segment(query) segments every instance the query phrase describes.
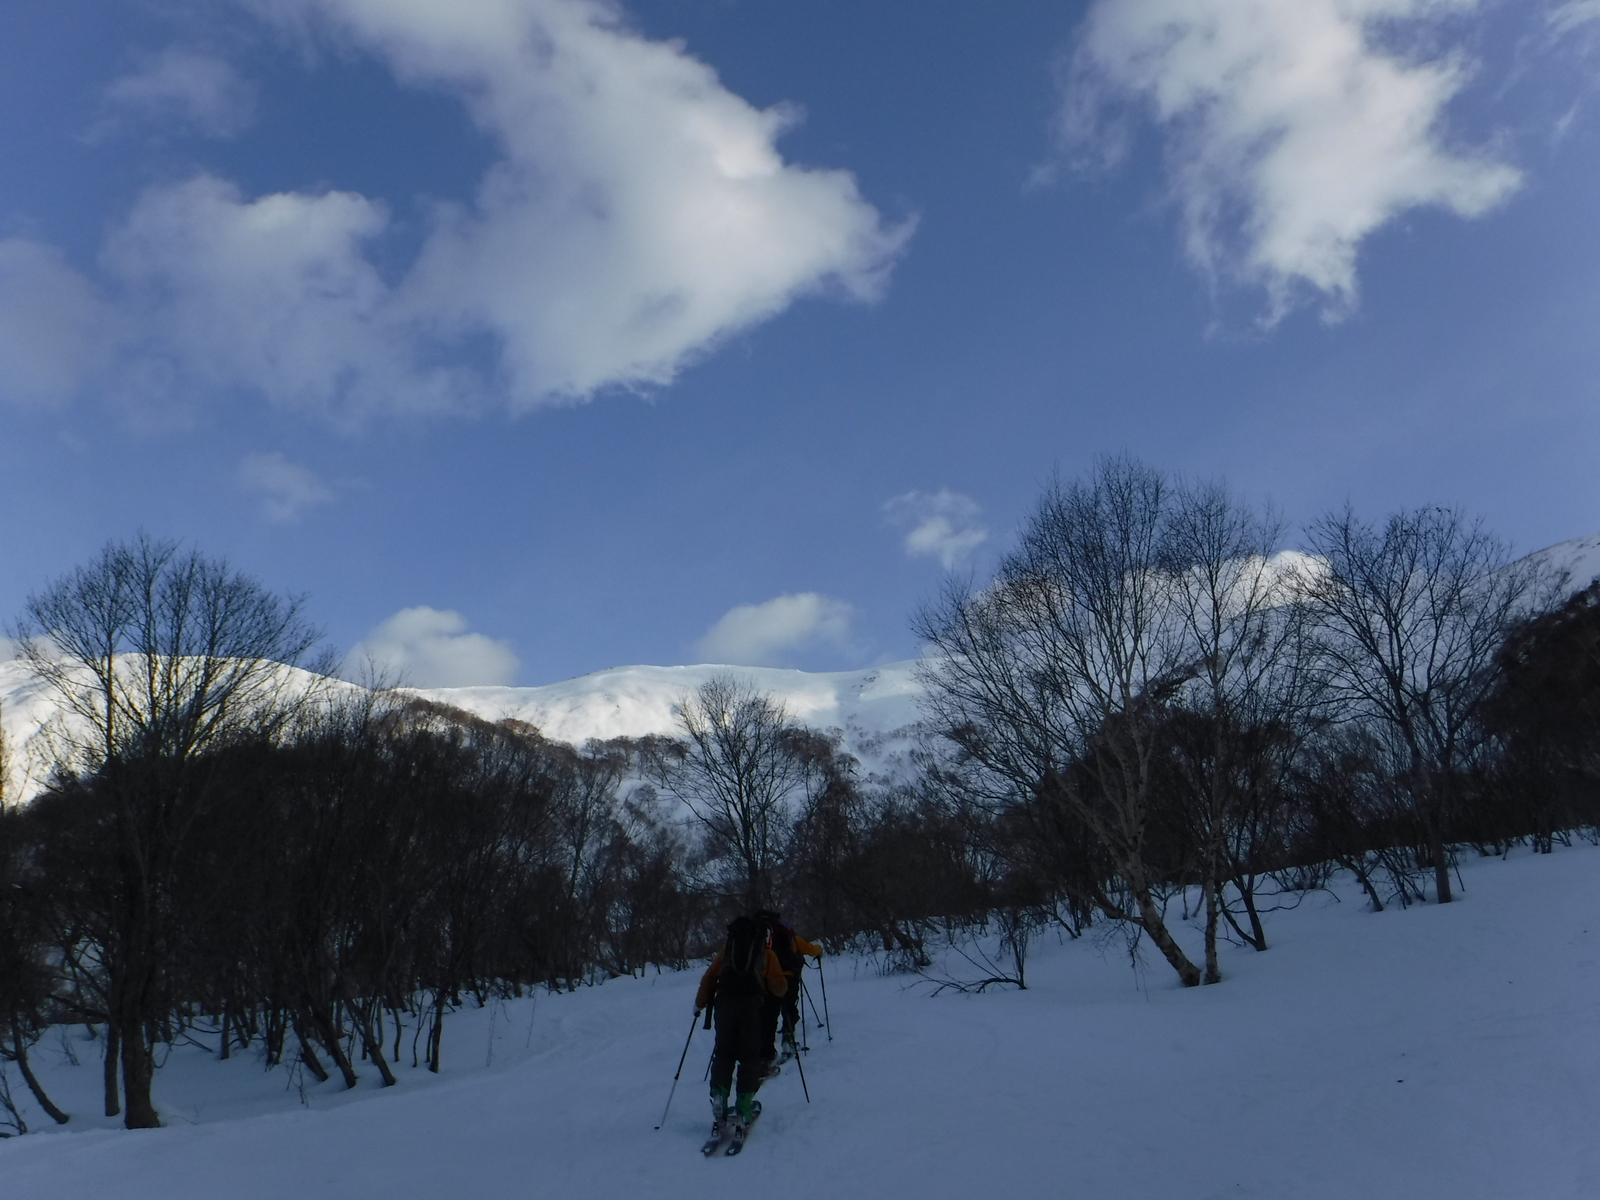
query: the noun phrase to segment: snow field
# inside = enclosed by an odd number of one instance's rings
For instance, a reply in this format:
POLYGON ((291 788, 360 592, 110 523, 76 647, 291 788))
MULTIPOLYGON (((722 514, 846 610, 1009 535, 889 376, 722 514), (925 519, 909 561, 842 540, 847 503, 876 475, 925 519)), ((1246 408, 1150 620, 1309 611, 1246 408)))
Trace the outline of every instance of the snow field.
POLYGON ((370 1068, 357 1091, 310 1084, 303 1099, 285 1071, 263 1072, 253 1053, 224 1064, 196 1048, 179 1049, 158 1078, 156 1094, 169 1128, 130 1134, 98 1115, 98 1047, 76 1041, 82 1066, 67 1065, 54 1033, 35 1052, 48 1089, 75 1117, 62 1132, 30 1110, 37 1135, 0 1142, 0 1197, 207 1200, 218 1198, 652 1197, 702 1200, 708 1189, 768 1197, 1081 1197, 1099 1200, 1248 1197, 1539 1200, 1600 1197, 1600 915, 1600 850, 1584 845, 1551 855, 1463 861, 1463 902, 1370 914, 1350 887, 1268 918, 1272 950, 1226 949, 1223 985, 1184 991, 1149 948, 1131 971, 1122 942, 1038 940, 1028 963, 1029 990, 929 997, 927 985, 844 960, 828 960, 834 1043, 817 1034, 805 1065, 814 1103, 806 1105, 793 1066, 763 1089, 764 1116, 742 1158, 706 1161, 696 1151, 709 1123, 703 1074, 712 1036, 697 1029, 668 1122, 655 1132, 689 1024, 697 972, 661 974, 454 1015, 446 1034, 443 1076, 402 1068, 400 1087, 382 1090, 370 1068))

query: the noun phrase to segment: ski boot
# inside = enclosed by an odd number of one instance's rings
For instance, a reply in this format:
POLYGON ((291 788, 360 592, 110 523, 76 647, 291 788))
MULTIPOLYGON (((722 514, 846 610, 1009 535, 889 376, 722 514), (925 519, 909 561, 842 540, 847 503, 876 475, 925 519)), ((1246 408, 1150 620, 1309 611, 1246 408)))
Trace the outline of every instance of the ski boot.
POLYGON ((799 1050, 796 1040, 792 1031, 783 1033, 781 1052, 776 1063, 781 1066, 797 1057, 799 1050))
POLYGON ((735 1156, 741 1152, 751 1128, 761 1113, 762 1106, 753 1093, 739 1093, 737 1101, 737 1106, 731 1116, 732 1135, 724 1155, 735 1156))
POLYGON ((709 1138, 702 1148, 702 1153, 708 1157, 714 1154, 721 1145, 724 1139, 732 1133, 735 1127, 736 1113, 730 1112, 728 1089, 712 1090, 710 1101, 713 1117, 713 1125, 709 1138))

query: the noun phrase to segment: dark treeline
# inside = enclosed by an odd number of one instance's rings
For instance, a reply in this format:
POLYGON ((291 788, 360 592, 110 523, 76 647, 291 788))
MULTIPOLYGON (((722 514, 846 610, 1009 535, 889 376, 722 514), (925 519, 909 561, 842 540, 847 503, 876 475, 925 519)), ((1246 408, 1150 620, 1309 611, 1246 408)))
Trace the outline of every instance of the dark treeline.
POLYGON ((713 678, 679 705, 677 735, 567 747, 516 721, 491 722, 399 692, 334 682, 293 597, 276 597, 222 563, 146 540, 118 546, 31 600, 18 630, 25 657, 62 702, 53 782, 27 804, 0 808, 0 1054, 46 1107, 27 1050, 53 1022, 86 1024, 104 1048, 105 1107, 136 1127, 158 1123, 150 1089, 163 1048, 184 1040, 345 1082, 441 1066, 445 1015, 456 1006, 688 963, 714 949, 731 914, 773 906, 831 949, 875 951, 892 967, 930 971, 934 944, 955 944, 974 970, 936 979, 961 988, 1024 983, 1029 939, 1041 929, 1119 928, 1162 955, 1186 986, 1220 980, 1219 942, 1268 949, 1270 915, 1348 870, 1374 908, 1456 898, 1455 856, 1552 846, 1600 822, 1600 584, 1572 595, 1452 509, 1411 510, 1372 526, 1346 511, 1319 520, 1291 554, 1279 523, 1214 485, 1186 485, 1124 458, 1048 490, 990 582, 952 585, 918 615, 926 735, 911 770, 867 778, 836 737, 808 729, 734 675, 713 678), (1198 962, 1180 925, 1199 930, 1198 962))
MULTIPOLYGON (((101 775, 65 779, 8 820, 12 843, 33 847, 32 872, 19 880, 48 912, 72 1018, 109 1028, 111 1038, 167 1042, 203 1027, 221 1055, 256 1044, 273 1064, 289 1057, 321 1079, 333 1070, 353 1084, 352 1046, 388 1082, 402 1059, 439 1069, 443 1012, 469 995, 478 1002, 537 982, 566 987, 599 971, 627 973, 650 961, 684 961, 699 916, 694 899, 675 887, 682 850, 644 803, 617 804, 616 786, 627 759, 615 748, 578 752, 512 723, 491 724, 425 703, 359 693, 323 698, 276 739, 240 740, 208 751, 201 765, 212 800, 197 811, 157 903, 156 979, 135 1027, 120 1019, 119 992, 131 985, 119 968, 126 886, 117 800, 101 775)), ((118 1103, 108 1068, 107 1107, 118 1103)))

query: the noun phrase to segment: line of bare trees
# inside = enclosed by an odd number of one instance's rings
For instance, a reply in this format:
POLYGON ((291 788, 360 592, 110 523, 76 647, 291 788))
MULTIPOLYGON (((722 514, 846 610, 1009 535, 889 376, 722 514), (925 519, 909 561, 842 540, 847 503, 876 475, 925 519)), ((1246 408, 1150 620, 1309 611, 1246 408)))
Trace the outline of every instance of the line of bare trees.
POLYGON ((682 966, 699 947, 708 901, 688 885, 689 848, 649 795, 619 796, 629 747, 563 747, 514 722, 488 722, 426 702, 352 691, 307 708, 274 736, 239 737, 201 756, 209 794, 169 857, 137 1013, 122 1002, 128 862, 116 783, 136 769, 62 777, 30 804, 0 816, 0 955, 23 968, 7 972, 9 1058, 26 1068, 26 1047, 52 1022, 90 1025, 104 1047, 105 1110, 135 1128, 158 1122, 151 1088, 159 1049, 189 1040, 210 1045, 223 1059, 251 1049, 269 1066, 283 1064, 353 1087, 364 1069, 393 1085, 402 1060, 440 1070, 445 1014, 464 1003, 485 1004, 535 986, 567 988, 655 963, 682 966))
MULTIPOLYGON (((103 1049, 105 1111, 135 1129, 160 1123, 153 1085, 163 1049, 188 1040, 353 1086, 364 1070, 393 1085, 403 1060, 439 1070, 446 1012, 537 987, 568 987, 657 965, 683 966, 713 943, 733 912, 817 894, 815 929, 838 941, 863 926, 899 930, 900 906, 871 863, 900 847, 884 841, 835 742, 793 722, 778 705, 731 678, 715 678, 680 705, 681 736, 569 747, 516 720, 489 721, 400 692, 358 688, 330 677, 297 598, 276 596, 219 560, 143 538, 107 547, 99 558, 31 598, 16 631, 25 661, 54 694, 63 715, 45 733, 57 761, 50 784, 27 804, 0 808, 0 1051, 48 1113, 64 1122, 29 1065, 28 1050, 52 1023, 87 1025, 103 1049)), ((0 1118, 20 1116, 0 1094, 0 1118)))
POLYGON ((46 1109, 61 1120, 30 1067, 27 1050, 51 1022, 87 1024, 104 1047, 105 1109, 134 1129, 160 1123, 152 1088, 161 1046, 203 1038, 224 1058, 252 1046, 263 1058, 353 1086, 364 1063, 390 1085, 404 1055, 439 1070, 445 1012, 462 1002, 637 970, 648 962, 681 964, 696 950, 708 900, 690 885, 693 852, 646 788, 625 795, 641 754, 627 743, 573 749, 514 721, 490 722, 404 695, 343 685, 317 660, 298 668, 318 641, 294 597, 279 597, 217 560, 145 538, 109 546, 98 559, 30 599, 18 632, 25 661, 54 694, 63 715, 47 733, 58 759, 51 784, 27 805, 0 809, 0 1050, 46 1109))
MULTIPOLYGON (((1399 513, 1374 526, 1345 509, 1310 527, 1304 552, 1283 553, 1280 523, 1213 484, 1184 484, 1130 458, 1104 459, 1088 478, 1052 485, 989 584, 955 583, 917 618, 916 629, 935 651, 921 667, 931 725, 954 751, 934 767, 952 801, 1032 885, 1035 905, 1124 922, 1158 949, 1186 986, 1220 980, 1216 943, 1226 929, 1257 950, 1267 946, 1259 899, 1316 879, 1318 863, 1349 867, 1376 905, 1425 897, 1424 871, 1440 904, 1452 901, 1452 846, 1529 836, 1537 802, 1514 758, 1533 752, 1514 640, 1546 636, 1538 621, 1560 582, 1508 557, 1504 544, 1454 510, 1431 508, 1399 513), (1173 901, 1189 916, 1191 887, 1203 936, 1203 964, 1194 962, 1171 930, 1173 901)), ((1593 821, 1581 804, 1563 819, 1593 821)))

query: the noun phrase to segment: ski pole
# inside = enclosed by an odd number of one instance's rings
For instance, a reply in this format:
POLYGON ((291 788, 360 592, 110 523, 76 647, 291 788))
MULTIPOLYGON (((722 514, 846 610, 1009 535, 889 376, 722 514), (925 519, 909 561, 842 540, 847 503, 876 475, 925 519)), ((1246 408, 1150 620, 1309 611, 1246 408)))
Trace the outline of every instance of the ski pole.
POLYGON ((665 1122, 681 1073, 687 1054, 700 1014, 696 1011, 692 1019, 689 1032, 673 1082, 661 1121, 654 1129, 659 1130, 665 1122))
POLYGON ((804 1094, 807 1103, 810 1103, 809 1091, 804 1074, 803 1063, 803 1055, 796 1055, 794 1060, 798 1068, 804 1094))
POLYGON ((820 955, 817 960, 817 966, 824 1004, 823 1005, 824 1022, 829 1042, 833 1040, 831 1029, 831 1018, 829 1014, 826 992, 825 976, 822 965, 822 960, 820 955))
POLYGON ((813 1017, 819 1026, 823 1024, 822 1018, 818 1012, 814 1001, 807 987, 802 979, 802 994, 804 999, 810 1006, 813 1017))

